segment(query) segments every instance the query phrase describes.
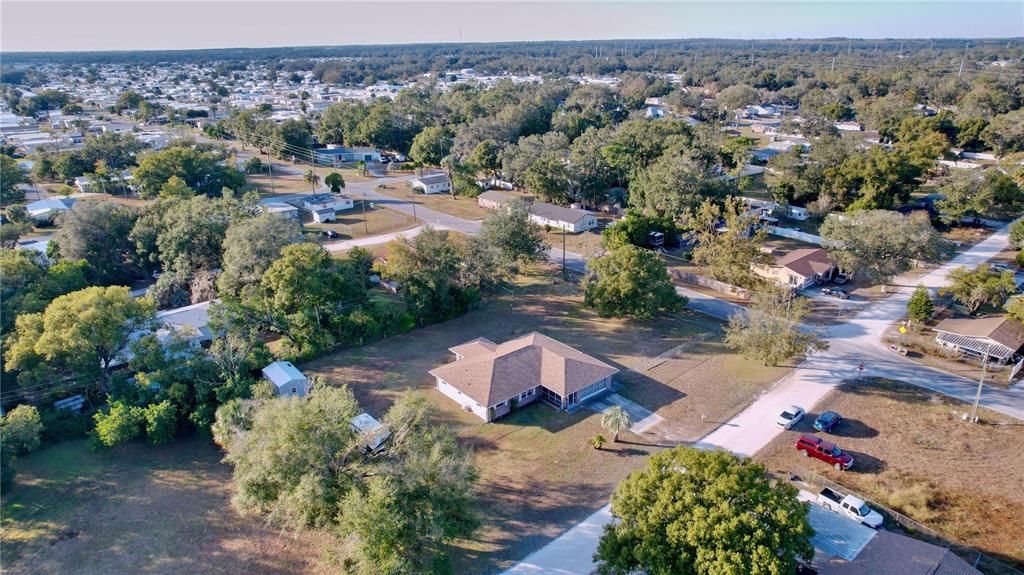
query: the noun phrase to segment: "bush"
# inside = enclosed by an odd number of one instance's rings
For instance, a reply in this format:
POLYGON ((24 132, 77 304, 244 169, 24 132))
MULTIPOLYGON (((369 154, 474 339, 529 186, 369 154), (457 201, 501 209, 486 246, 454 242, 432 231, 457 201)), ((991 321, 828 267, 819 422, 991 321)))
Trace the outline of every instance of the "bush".
POLYGON ((143 424, 147 422, 144 412, 141 408, 117 401, 111 404, 108 412, 99 412, 94 415, 95 424, 94 439, 100 446, 111 447, 139 437, 143 431, 143 424))
POLYGON ((34 406, 23 404, 17 406, 4 417, 2 423, 3 449, 10 450, 14 455, 29 453, 40 445, 43 426, 38 411, 34 406))
POLYGON ((8 492, 13 486, 16 471, 14 465, 14 455, 10 450, 0 445, 0 494, 8 492))
POLYGON ((167 399, 158 403, 151 404, 142 410, 145 418, 145 427, 147 436, 153 444, 161 444, 170 442, 175 437, 177 426, 177 414, 175 406, 167 399))
POLYGON ((43 426, 43 440, 47 442, 56 442, 71 439, 76 439, 84 437, 91 431, 93 420, 88 416, 65 409, 48 408, 41 411, 40 416, 43 426))

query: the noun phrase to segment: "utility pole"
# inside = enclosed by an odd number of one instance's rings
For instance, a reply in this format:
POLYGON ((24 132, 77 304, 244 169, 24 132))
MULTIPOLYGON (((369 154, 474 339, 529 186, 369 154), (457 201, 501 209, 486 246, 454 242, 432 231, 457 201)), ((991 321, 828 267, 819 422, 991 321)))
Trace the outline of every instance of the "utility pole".
POLYGON ((965 47, 965 51, 960 64, 958 75, 958 80, 960 80, 962 75, 964 65, 967 52, 967 51, 969 47, 969 42, 965 47))
POLYGON ((311 180, 311 184, 313 193, 317 192, 316 191, 316 178, 315 165, 314 152, 311 147, 310 152, 311 170, 313 177, 311 180))
POLYGON ((272 189, 272 193, 276 194, 272 169, 272 156, 268 148, 267 154, 268 162, 268 172, 272 189))
POLYGON ((362 204, 362 210, 364 218, 364 231, 368 236, 368 227, 366 215, 366 195, 363 191, 363 196, 361 204, 362 204))
POLYGON ((848 54, 849 56, 852 52, 852 40, 849 40, 848 43, 848 54))
POLYGON ((836 59, 836 56, 833 56, 832 59, 831 65, 831 69, 830 71, 834 72, 836 59))
POLYGON ((562 266, 563 280, 567 280, 566 261, 566 243, 565 238, 566 232, 564 228, 562 230, 562 236, 563 240, 562 266))
POLYGON ((979 379, 976 395, 972 408, 970 421, 976 423, 978 419, 977 417, 977 413, 979 405, 989 357, 991 347, 991 343, 988 343, 986 347, 986 353, 983 362, 981 375, 979 379))

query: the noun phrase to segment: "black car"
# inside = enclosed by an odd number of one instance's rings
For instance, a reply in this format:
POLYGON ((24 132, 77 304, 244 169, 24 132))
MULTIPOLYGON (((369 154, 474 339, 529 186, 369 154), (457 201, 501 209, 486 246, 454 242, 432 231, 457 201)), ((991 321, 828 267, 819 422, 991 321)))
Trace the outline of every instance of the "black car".
POLYGON ((324 234, 327 238, 332 239, 336 239, 340 237, 338 233, 336 231, 332 230, 324 230, 324 234))
POLYGON ((813 425, 814 429, 824 432, 830 432, 843 421, 840 414, 834 411, 825 411, 814 421, 813 425))
POLYGON ((848 299, 849 295, 846 291, 840 288, 832 288, 826 287, 821 289, 821 294, 841 299, 848 299))

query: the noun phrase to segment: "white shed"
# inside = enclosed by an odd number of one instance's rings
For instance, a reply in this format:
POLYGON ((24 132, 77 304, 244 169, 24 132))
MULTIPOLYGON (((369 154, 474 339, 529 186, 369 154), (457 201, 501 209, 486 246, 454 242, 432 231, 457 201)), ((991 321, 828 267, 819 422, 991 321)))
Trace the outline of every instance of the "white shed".
POLYGON ((287 361, 277 361, 263 368, 262 372, 265 378, 273 384, 278 396, 287 397, 304 397, 307 393, 307 387, 308 381, 306 376, 291 363, 287 361))

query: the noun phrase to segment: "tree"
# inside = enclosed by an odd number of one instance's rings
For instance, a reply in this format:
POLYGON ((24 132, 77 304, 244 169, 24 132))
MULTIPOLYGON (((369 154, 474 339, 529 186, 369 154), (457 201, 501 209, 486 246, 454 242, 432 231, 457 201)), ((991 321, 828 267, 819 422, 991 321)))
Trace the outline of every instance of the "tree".
POLYGON ((467 160, 467 163, 477 171, 482 171, 494 174, 500 167, 500 146, 491 140, 483 140, 477 144, 467 160))
POLYGON ((1013 272, 1009 271, 998 272, 985 263, 981 263, 973 269, 965 267, 959 267, 951 271, 948 276, 951 285, 940 291, 944 294, 951 294, 955 300, 966 307, 969 313, 974 313, 982 306, 987 304, 1001 306, 1009 295, 1016 292, 1016 285, 1013 272))
POLYGON ((154 444, 162 444, 170 442, 175 437, 177 426, 177 409, 171 401, 165 399, 158 403, 153 403, 145 407, 142 411, 145 422, 145 432, 150 441, 154 444))
POLYGON ((602 427, 612 433, 613 437, 612 441, 617 443, 621 432, 629 429, 633 423, 628 412, 618 405, 614 405, 608 409, 602 414, 601 423, 602 427))
POLYGON ((4 154, 0 156, 0 202, 7 204, 24 200, 24 193, 20 190, 19 186, 28 181, 24 171, 19 167, 14 159, 4 154))
POLYGON ((10 450, 17 455, 29 453, 39 447, 43 430, 43 425, 36 407, 25 404, 20 404, 3 416, 1 433, 3 437, 2 448, 6 450, 10 450))
POLYGON ((1017 109, 994 117, 986 128, 981 132, 981 137, 997 154, 1001 155, 1024 149, 1024 110, 1017 109))
POLYGON ((163 199, 188 199, 195 196, 195 190, 191 189, 179 176, 173 175, 160 187, 159 197, 163 199))
POLYGON ((624 217, 605 229, 602 233, 602 241, 606 248, 625 243, 640 247, 646 247, 649 242, 651 232, 659 232, 665 235, 666 243, 674 243, 678 232, 674 221, 670 219, 662 219, 652 216, 647 216, 634 209, 628 209, 624 217))
POLYGON ((432 411, 426 401, 416 395, 406 394, 400 398, 384 417, 385 423, 392 431, 391 442, 379 472, 351 491, 341 504, 340 531, 354 534, 356 542, 354 557, 358 562, 357 574, 450 573, 452 568, 448 561, 448 544, 455 539, 469 537, 478 526, 472 492, 478 475, 472 463, 472 454, 458 445, 456 436, 449 428, 432 423, 432 411))
POLYGON ((482 223, 481 236, 488 242, 499 249, 507 262, 535 261, 544 257, 548 248, 545 242, 543 232, 530 218, 529 207, 525 201, 517 198, 506 203, 498 210, 486 217, 482 223))
POLYGON ((237 490, 233 502, 240 510, 265 512, 272 522, 296 528, 323 526, 334 523, 340 510, 338 505, 352 487, 360 472, 357 465, 360 461, 357 438, 348 421, 361 411, 348 387, 323 387, 303 401, 281 398, 265 401, 254 414, 249 432, 239 434, 226 443, 226 461, 234 466, 234 482, 237 490))
POLYGON ((938 191, 944 198, 935 203, 945 221, 955 223, 966 217, 997 217, 1010 214, 1016 214, 1024 203, 1024 195, 1017 184, 1011 177, 997 169, 991 168, 983 170, 958 170, 951 173, 949 177, 945 178, 938 191))
POLYGON ((32 228, 31 224, 24 222, 12 223, 0 223, 0 247, 8 250, 15 248, 20 237, 30 232, 32 228))
POLYGON ((706 268, 714 279, 739 286, 750 287, 757 282, 751 269, 752 265, 771 263, 771 256, 763 252, 760 247, 766 236, 766 231, 760 229, 750 232, 757 222, 752 216, 748 216, 742 202, 737 198, 729 197, 722 207, 710 200, 705 200, 690 218, 690 227, 696 231, 696 246, 691 254, 693 262, 706 268))
POLYGON ((798 559, 809 560, 815 551, 809 539, 813 532, 808 522, 806 504, 798 501, 796 488, 767 475, 763 466, 721 450, 708 451, 681 446, 652 456, 646 467, 632 474, 618 486, 612 497, 611 513, 617 519, 606 525, 594 558, 599 562, 598 573, 604 575, 639 572, 655 575, 692 575, 718 573, 743 573, 753 575, 776 575, 795 572, 798 559))
POLYGON ((197 193, 211 197, 221 196, 224 187, 235 191, 245 185, 245 176, 233 167, 220 164, 226 157, 221 153, 202 151, 196 147, 180 146, 172 146, 161 150, 149 153, 142 158, 134 173, 135 182, 139 185, 139 195, 144 198, 150 198, 158 196, 162 187, 172 176, 176 176, 197 193))
POLYGON ((337 172, 332 172, 323 179, 325 184, 330 187, 332 193, 339 194, 345 188, 346 184, 342 175, 337 172))
POLYGON ((88 201, 79 201, 62 216, 62 222, 52 240, 59 248, 60 257, 66 260, 84 260, 89 263, 88 276, 90 282, 99 284, 128 283, 137 276, 137 268, 129 235, 139 215, 133 208, 108 202, 88 201))
POLYGON ((934 303, 927 288, 919 284, 908 301, 907 308, 908 317, 913 322, 920 324, 924 323, 934 315, 934 303))
POLYGON ((564 160, 555 154, 549 153, 542 156, 527 169, 522 181, 528 190, 546 202, 562 204, 568 202, 571 198, 569 187, 570 174, 564 160))
POLYGON ((840 218, 833 214, 826 218, 819 232, 830 254, 843 270, 860 272, 873 281, 884 284, 897 275, 912 268, 914 261, 938 261, 943 251, 940 238, 931 225, 927 213, 917 212, 907 216, 889 210, 874 210, 845 214, 840 218))
POLYGON ((724 112, 727 112, 742 108, 759 102, 759 95, 757 90, 748 85, 742 84, 736 84, 723 89, 717 96, 716 101, 720 110, 724 112))
POLYGON ((797 354, 828 350, 829 344, 816 334, 802 329, 799 322, 811 312, 809 300, 795 296, 786 289, 772 285, 767 285, 753 292, 751 303, 746 313, 738 312, 731 316, 726 331, 726 344, 739 351, 747 358, 760 360, 766 366, 774 366, 797 354))
POLYGON ((326 144, 332 144, 351 143, 353 133, 358 125, 367 115, 367 107, 361 103, 346 103, 332 104, 324 110, 315 129, 315 133, 319 142, 326 144))
POLYGON ((501 276, 501 269, 491 257, 486 242, 469 240, 460 243, 446 231, 427 228, 411 240, 401 239, 389 244, 389 260, 384 272, 387 277, 396 280, 402 287, 402 293, 410 313, 421 325, 446 319, 462 313, 478 302, 482 290, 491 288, 501 276))
POLYGON ((315 187, 320 184, 320 175, 316 174, 314 169, 309 169, 304 172, 303 177, 303 181, 308 184, 310 184, 315 187))
POLYGON ((596 450, 601 450, 607 441, 605 437, 600 434, 596 434, 588 439, 588 443, 596 450))
POLYGON ((679 311, 687 300, 677 294, 664 263, 656 253, 630 245, 619 245, 613 247, 609 253, 588 262, 588 274, 584 284, 586 305, 596 308, 601 316, 631 316, 641 319, 649 319, 661 311, 670 312, 679 311))
POLYGON ((261 159, 257 156, 253 156, 246 161, 244 165, 244 170, 246 174, 261 174, 264 170, 264 165, 261 159))
POLYGON ((111 402, 108 411, 99 411, 93 415, 95 423, 94 439, 100 446, 111 447, 132 440, 142 435, 145 422, 145 413, 142 408, 120 401, 111 402))
POLYGON ((1018 321, 1024 322, 1024 297, 1017 296, 1009 298, 1004 306, 1004 308, 1008 316, 1018 321))
POLYGON ((1024 219, 1020 220, 1017 220, 1012 223, 1009 229, 1008 235, 1010 244, 1014 249, 1021 250, 1024 246, 1024 219))
POLYGON ((441 160, 451 152, 453 142, 451 133, 446 127, 428 126, 415 136, 408 155, 414 160, 425 165, 439 165, 441 160))
POLYGON ((228 226, 223 242, 222 271, 217 280, 219 289, 226 294, 238 294, 244 286, 258 282, 270 264, 280 257, 282 249, 288 245, 302 240, 301 226, 296 220, 269 213, 265 213, 258 216, 237 221, 228 226))
POLYGON ((90 287, 54 299, 41 314, 27 314, 18 318, 13 341, 7 357, 8 365, 16 369, 29 368, 43 360, 52 367, 59 367, 80 376, 99 371, 107 386, 111 380, 111 372, 134 337, 152 330, 154 311, 153 302, 132 297, 126 287, 90 287))
POLYGON ((699 163, 689 156, 674 152, 667 152, 647 168, 639 171, 631 180, 629 190, 629 206, 647 215, 669 219, 677 219, 688 210, 695 209, 704 199, 724 196, 725 187, 721 181, 711 178, 699 163))

